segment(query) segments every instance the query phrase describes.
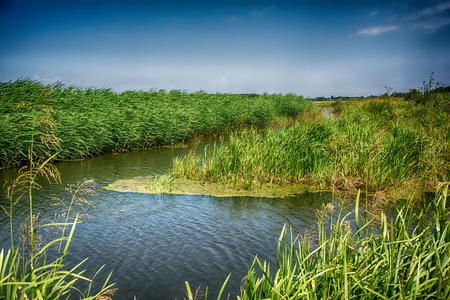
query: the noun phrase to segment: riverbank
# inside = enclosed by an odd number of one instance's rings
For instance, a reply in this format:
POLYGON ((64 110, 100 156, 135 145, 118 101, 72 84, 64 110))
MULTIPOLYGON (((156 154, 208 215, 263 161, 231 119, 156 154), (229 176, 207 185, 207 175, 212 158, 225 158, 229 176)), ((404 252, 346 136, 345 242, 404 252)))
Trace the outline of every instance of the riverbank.
POLYGON ((439 93, 428 96, 429 100, 419 104, 411 101, 395 100, 388 98, 365 101, 343 102, 339 118, 329 119, 321 117, 318 113, 307 112, 300 115, 300 121, 292 126, 270 130, 247 129, 232 133, 224 146, 215 147, 201 155, 193 153, 182 158, 176 158, 171 172, 172 180, 176 182, 188 179, 196 182, 209 183, 219 183, 240 190, 253 191, 266 184, 277 184, 281 186, 292 186, 306 184, 316 189, 331 189, 349 191, 365 190, 369 192, 394 196, 400 198, 416 190, 420 192, 433 191, 436 186, 450 181, 450 116, 448 108, 449 93, 439 93))
POLYGON ((69 161, 109 153, 113 153, 181 143, 203 136, 217 135, 224 132, 246 128, 253 126, 260 128, 288 119, 296 118, 300 112, 311 110, 314 106, 312 102, 293 94, 282 95, 278 94, 249 95, 237 94, 208 94, 202 91, 191 93, 175 90, 126 91, 120 94, 105 88, 84 88, 64 85, 59 83, 47 86, 29 79, 20 79, 14 82, 4 82, 0 83, 0 155, 0 168, 7 168, 25 165, 28 161, 28 149, 33 146, 36 158, 48 156, 55 153, 54 161, 69 161))

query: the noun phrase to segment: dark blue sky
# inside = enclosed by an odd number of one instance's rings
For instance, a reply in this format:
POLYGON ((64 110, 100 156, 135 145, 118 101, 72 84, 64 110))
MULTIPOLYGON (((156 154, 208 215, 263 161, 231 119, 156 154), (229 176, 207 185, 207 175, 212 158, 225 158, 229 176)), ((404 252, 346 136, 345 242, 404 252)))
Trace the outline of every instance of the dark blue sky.
POLYGON ((0 0, 0 80, 7 81, 27 77, 49 83, 59 80, 68 85, 108 87, 120 92, 124 90, 177 89, 192 92, 202 89, 208 92, 254 93, 294 93, 312 97, 336 95, 358 96, 384 93, 387 85, 400 92, 420 86, 433 72, 436 79, 450 85, 450 1, 333 1, 329 0, 303 1, 98 1, 42 1, 0 0))

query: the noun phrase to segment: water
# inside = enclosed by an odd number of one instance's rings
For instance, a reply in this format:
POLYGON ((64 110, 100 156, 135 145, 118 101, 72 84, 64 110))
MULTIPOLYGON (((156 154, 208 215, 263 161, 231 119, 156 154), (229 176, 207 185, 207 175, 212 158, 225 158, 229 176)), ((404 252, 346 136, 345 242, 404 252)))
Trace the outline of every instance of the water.
MULTIPOLYGON (((75 184, 86 179, 95 179, 97 195, 88 198, 94 206, 84 206, 85 213, 91 214, 92 218, 84 218, 82 223, 77 226, 66 263, 72 266, 89 256, 82 268, 88 270, 86 275, 91 277, 100 266, 106 265, 96 279, 100 285, 112 270, 111 282, 116 282, 117 292, 113 299, 164 299, 183 299, 185 295, 185 281, 189 281, 192 289, 209 287, 208 298, 214 299, 227 275, 232 273, 224 293, 231 293, 230 299, 235 299, 242 280, 256 255, 262 260, 272 260, 273 269, 276 265, 276 248, 279 235, 284 224, 290 225, 297 234, 315 225, 315 212, 324 204, 332 201, 331 193, 311 193, 296 197, 277 199, 242 197, 221 197, 182 195, 158 195, 112 192, 101 188, 120 178, 164 174, 170 169, 173 157, 188 154, 189 148, 162 148, 121 154, 103 156, 78 162, 57 164, 63 183, 59 185, 49 185, 42 181, 42 189, 34 194, 35 212, 40 212, 41 218, 50 218, 61 210, 62 206, 50 206, 52 197, 70 199, 70 194, 65 188, 69 184, 75 184)), ((1 228, 0 239, 2 248, 8 246, 8 218, 1 212, 0 221, 1 228)), ((27 203, 19 203, 16 207, 15 221, 25 220, 27 212, 27 203)), ((15 177, 17 170, 0 170, 0 185, 15 177)), ((7 205, 6 189, 3 188, 0 200, 2 205, 7 205)))
POLYGON ((333 107, 322 107, 322 113, 323 117, 328 119, 333 118, 335 117, 335 113, 333 111, 333 107))

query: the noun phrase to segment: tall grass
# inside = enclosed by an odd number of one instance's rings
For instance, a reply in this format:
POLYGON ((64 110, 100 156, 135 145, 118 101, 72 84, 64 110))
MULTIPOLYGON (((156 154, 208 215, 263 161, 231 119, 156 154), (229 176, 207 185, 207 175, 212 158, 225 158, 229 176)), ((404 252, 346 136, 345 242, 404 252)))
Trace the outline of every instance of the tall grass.
POLYGON ((242 283, 240 299, 427 299, 450 299, 450 212, 446 205, 448 185, 435 200, 430 203, 425 202, 423 207, 419 212, 411 205, 399 209, 397 216, 390 219, 383 213, 377 218, 368 217, 366 212, 362 214, 359 208, 360 200, 358 193, 354 212, 348 212, 341 208, 337 213, 331 209, 327 212, 323 212, 318 215, 317 228, 317 235, 313 240, 318 244, 311 244, 311 236, 293 237, 293 232, 284 227, 278 242, 276 268, 272 270, 270 262, 261 262, 257 256, 242 283), (328 218, 329 213, 338 215, 328 218))
POLYGON ((233 133, 225 146, 212 149, 202 156, 192 153, 187 157, 175 159, 172 172, 175 177, 185 177, 201 181, 220 181, 233 184, 238 188, 251 189, 263 183, 273 184, 312 183, 322 187, 333 187, 341 189, 368 189, 372 191, 380 191, 392 188, 412 188, 421 180, 425 189, 431 189, 438 184, 450 180, 450 140, 447 132, 450 128, 450 114, 442 113, 440 118, 445 118, 447 122, 438 122, 433 114, 424 115, 419 112, 429 108, 415 105, 411 103, 385 100, 347 103, 343 107, 339 118, 331 119, 322 118, 312 111, 301 114, 299 122, 289 128, 261 131, 255 128, 233 133))
POLYGON ((52 116, 52 108, 47 102, 46 94, 50 89, 43 89, 33 105, 21 104, 28 112, 27 118, 24 118, 22 123, 16 125, 24 131, 29 132, 30 136, 26 142, 28 149, 26 153, 28 161, 27 166, 20 169, 18 177, 12 182, 8 189, 9 207, 0 206, 9 217, 10 237, 10 249, 0 249, 0 299, 67 299, 76 293, 80 299, 109 299, 114 291, 108 283, 110 275, 98 291, 93 291, 93 280, 101 269, 91 278, 84 276, 81 268, 84 261, 70 268, 64 265, 76 226, 80 221, 79 215, 74 209, 75 204, 82 204, 87 202, 82 198, 83 194, 91 193, 90 181, 83 183, 74 190, 70 201, 66 204, 65 217, 61 220, 47 221, 41 221, 38 213, 34 209, 33 191, 39 188, 38 179, 43 178, 51 182, 60 183, 59 172, 51 163, 59 153, 54 150, 60 149, 59 140, 54 134, 55 126, 55 121, 52 116), (28 201, 28 214, 27 222, 19 227, 14 220, 15 206, 20 201, 28 201), (78 285, 80 281, 87 282, 87 287, 85 291, 80 290, 78 285), (47 238, 40 232, 45 230, 55 234, 47 238))
MULTIPOLYGON (((312 107, 312 103, 299 96, 291 94, 285 95, 259 95, 253 98, 246 95, 222 94, 208 94, 202 91, 190 94, 176 90, 166 91, 128 91, 117 93, 109 89, 85 88, 64 85, 57 83, 47 86, 29 79, 20 79, 14 82, 4 82, 0 83, 0 152, 0 167, 9 167, 27 164, 27 153, 32 133, 29 127, 17 126, 36 117, 34 108, 39 104, 37 98, 45 89, 45 105, 53 107, 49 113, 54 120, 55 127, 49 131, 59 140, 59 149, 51 149, 60 151, 55 159, 63 161, 97 155, 101 153, 123 151, 182 142, 200 135, 210 135, 224 131, 252 126, 263 127, 268 125, 277 118, 294 118, 301 112, 312 107)), ((36 146, 42 146, 40 140, 36 146)))

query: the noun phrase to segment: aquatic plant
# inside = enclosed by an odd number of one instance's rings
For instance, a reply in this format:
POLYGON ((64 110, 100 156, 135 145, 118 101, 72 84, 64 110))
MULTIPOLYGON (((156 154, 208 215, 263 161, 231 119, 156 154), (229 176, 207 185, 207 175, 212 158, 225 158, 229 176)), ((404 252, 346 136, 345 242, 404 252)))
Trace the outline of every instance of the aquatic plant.
POLYGON ((289 233, 285 224, 278 241, 276 269, 271 269, 271 262, 261 262, 257 256, 242 283, 239 299, 418 299, 449 299, 450 292, 450 212, 446 205, 448 185, 429 203, 424 200, 422 209, 417 211, 411 202, 405 207, 398 209, 398 214, 390 219, 382 212, 377 219, 370 215, 368 211, 360 211, 360 195, 358 194, 353 212, 347 212, 342 206, 337 212, 328 207, 318 214, 317 233, 311 245, 311 236, 307 234, 295 237, 291 229, 289 233))
MULTIPOLYGON (((410 196, 405 205, 397 209, 397 213, 389 216, 382 212, 374 213, 370 207, 367 198, 364 206, 361 195, 358 191, 353 208, 335 198, 334 202, 322 207, 317 213, 317 225, 298 236, 285 224, 279 237, 276 252, 276 266, 269 261, 261 261, 257 255, 241 283, 239 300, 284 299, 449 299, 450 292, 450 211, 446 204, 448 197, 448 184, 436 188, 435 198, 431 201, 424 198, 421 206, 417 206, 414 195, 410 196)), ((194 294, 186 281, 186 293, 189 299, 203 299, 199 289, 194 294)), ((229 278, 229 275, 222 286, 217 299, 220 299, 229 278)), ((208 287, 203 298, 207 299, 208 287)))

